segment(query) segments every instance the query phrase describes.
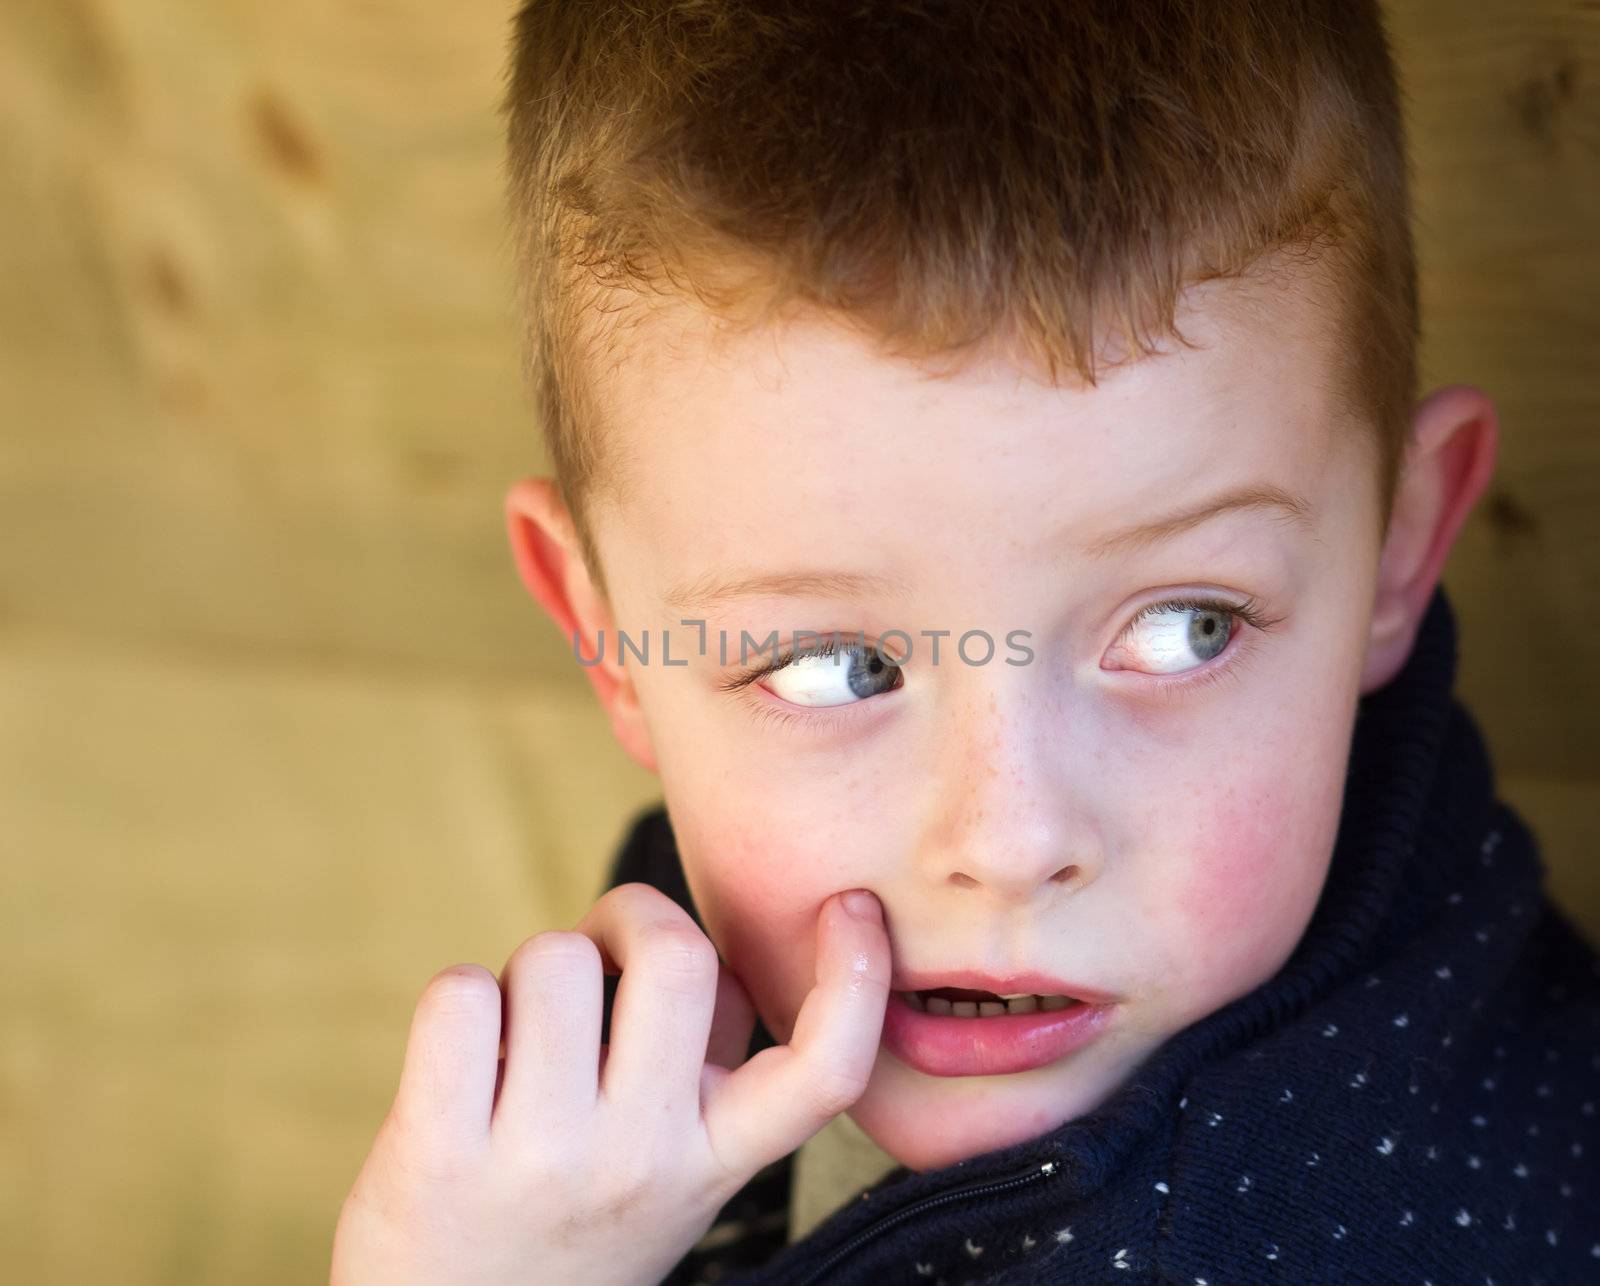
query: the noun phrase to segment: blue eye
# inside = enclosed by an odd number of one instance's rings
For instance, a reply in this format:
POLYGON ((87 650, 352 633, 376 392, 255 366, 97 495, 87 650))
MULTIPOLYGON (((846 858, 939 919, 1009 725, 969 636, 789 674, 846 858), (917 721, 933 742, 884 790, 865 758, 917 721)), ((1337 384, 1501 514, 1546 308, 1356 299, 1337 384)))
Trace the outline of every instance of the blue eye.
POLYGON ((864 644, 842 644, 834 638, 815 648, 789 652, 772 663, 738 676, 720 686, 729 691, 763 679, 779 698, 799 707, 821 708, 851 704, 898 688, 903 680, 900 666, 889 661, 880 650, 864 644))
MULTIPOLYGON (((1149 664, 1112 667, 1163 676, 1181 676, 1202 670, 1225 651, 1236 632, 1229 623, 1236 619, 1263 632, 1272 628, 1281 618, 1268 618, 1252 600, 1239 604, 1220 599, 1182 597, 1153 603, 1138 613, 1119 639, 1112 651, 1131 650, 1138 659, 1149 664)), ((1173 687, 1174 681, 1169 678, 1164 684, 1173 687)), ((1179 677, 1177 684, 1188 681, 1179 677)))
POLYGON ((1152 672, 1165 674, 1180 673, 1205 663, 1223 651, 1232 635, 1232 621, 1238 614, 1222 606, 1192 606, 1181 603, 1163 603, 1141 611, 1130 627, 1129 635, 1136 640, 1142 657, 1150 662, 1152 672))

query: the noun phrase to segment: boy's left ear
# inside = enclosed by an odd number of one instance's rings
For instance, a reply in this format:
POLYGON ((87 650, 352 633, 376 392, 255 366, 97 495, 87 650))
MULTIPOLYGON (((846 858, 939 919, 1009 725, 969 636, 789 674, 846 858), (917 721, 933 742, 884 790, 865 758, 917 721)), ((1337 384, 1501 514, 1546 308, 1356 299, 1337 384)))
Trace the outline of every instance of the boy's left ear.
POLYGON ((1498 416, 1492 400, 1483 390, 1467 385, 1450 385, 1435 390, 1417 405, 1388 535, 1381 553, 1366 660, 1360 687, 1362 696, 1388 683, 1405 663, 1446 560, 1463 525, 1493 475, 1498 449, 1498 416))

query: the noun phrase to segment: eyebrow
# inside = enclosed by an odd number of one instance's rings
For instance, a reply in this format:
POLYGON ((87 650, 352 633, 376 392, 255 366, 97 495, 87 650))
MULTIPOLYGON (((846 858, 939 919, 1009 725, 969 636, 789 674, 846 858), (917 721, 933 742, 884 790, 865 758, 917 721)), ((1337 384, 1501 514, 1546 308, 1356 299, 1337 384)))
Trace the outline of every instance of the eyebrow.
POLYGON ((1191 506, 1152 521, 1131 526, 1085 544, 1081 551, 1089 558, 1100 559, 1141 549, 1168 539, 1211 518, 1227 512, 1250 509, 1274 511, 1308 532, 1312 526, 1312 506, 1301 497, 1271 483, 1255 483, 1234 488, 1191 506))
MULTIPOLYGON (((882 575, 820 570, 762 574, 744 574, 727 578, 706 575, 672 588, 663 596, 666 604, 684 611, 701 610, 736 599, 759 596, 803 596, 839 598, 908 595, 911 586, 903 580, 882 575)), ((1101 559, 1147 547, 1170 538, 1220 514, 1239 510, 1262 509, 1274 511, 1309 531, 1313 507, 1302 498, 1273 484, 1260 483, 1239 487, 1153 521, 1128 527, 1084 545, 1081 550, 1088 558, 1101 559)))
POLYGON ((910 587, 904 580, 880 575, 830 571, 801 571, 773 574, 752 574, 730 578, 702 577, 669 590, 665 596, 665 603, 681 610, 703 609, 734 599, 764 595, 780 595, 842 598, 874 596, 888 597, 908 594, 910 587))

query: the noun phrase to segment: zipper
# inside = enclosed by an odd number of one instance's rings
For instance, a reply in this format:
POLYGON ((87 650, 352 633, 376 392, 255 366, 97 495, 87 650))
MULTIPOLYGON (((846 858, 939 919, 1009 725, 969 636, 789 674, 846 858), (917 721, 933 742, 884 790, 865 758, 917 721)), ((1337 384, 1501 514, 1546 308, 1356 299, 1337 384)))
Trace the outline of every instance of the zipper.
POLYGON ((975 1198, 1012 1190, 1053 1176, 1060 1166, 1056 1161, 1031 1165, 1027 1170, 999 1180, 982 1181, 926 1197, 885 1216, 853 1235, 815 1267, 797 1286, 810 1286, 863 1246, 903 1223, 930 1209, 968 1198, 975 1198))

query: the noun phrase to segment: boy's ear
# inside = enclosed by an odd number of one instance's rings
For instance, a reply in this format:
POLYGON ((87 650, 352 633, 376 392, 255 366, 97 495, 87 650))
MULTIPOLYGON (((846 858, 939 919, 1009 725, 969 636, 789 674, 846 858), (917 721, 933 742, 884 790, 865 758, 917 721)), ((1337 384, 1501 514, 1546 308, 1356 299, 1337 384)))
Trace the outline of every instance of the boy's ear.
POLYGON ((1491 397, 1479 388, 1453 384, 1434 391, 1418 404, 1389 530, 1380 559, 1366 660, 1360 687, 1362 696, 1388 683, 1405 663, 1445 562, 1463 524, 1493 475, 1498 447, 1498 416, 1491 397))
POLYGON ((595 586, 581 550, 574 522, 552 478, 527 478, 513 483, 505 498, 505 513, 513 555, 524 585, 557 624, 610 719, 614 733, 631 758, 651 772, 659 771, 633 683, 617 660, 616 632, 608 602, 595 586))

